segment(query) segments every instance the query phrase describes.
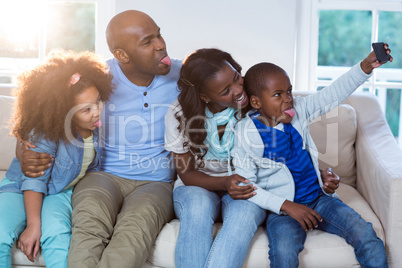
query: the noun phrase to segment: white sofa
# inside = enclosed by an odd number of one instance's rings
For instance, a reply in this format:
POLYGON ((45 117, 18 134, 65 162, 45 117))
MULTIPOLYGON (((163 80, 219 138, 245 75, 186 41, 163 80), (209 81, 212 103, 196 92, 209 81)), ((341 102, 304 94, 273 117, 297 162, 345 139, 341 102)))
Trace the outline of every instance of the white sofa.
MULTIPOLYGON (((369 93, 355 93, 335 110, 312 123, 310 129, 320 153, 320 162, 321 168, 331 167, 341 178, 341 183, 337 192, 343 201, 361 214, 363 218, 372 223, 377 235, 384 241, 390 266, 397 268, 402 267, 402 151, 396 142, 387 124, 376 97, 369 93)), ((305 248, 300 255, 300 267, 359 267, 351 246, 338 236, 315 230, 308 233, 305 248)), ((174 267, 174 250, 179 227, 179 220, 175 219, 165 225, 159 235, 144 267, 174 267)), ((15 139, 8 136, 9 130, 4 127, 10 115, 13 98, 0 96, 0 178, 3 178, 15 151, 15 139)), ((268 253, 268 242, 265 231, 265 227, 259 227, 251 245, 244 267, 269 267, 268 253)), ((12 255, 13 267, 40 267, 45 265, 41 256, 34 264, 30 263, 22 253, 14 247, 12 255)), ((219 231, 221 224, 217 223, 215 227, 215 233, 219 231)))

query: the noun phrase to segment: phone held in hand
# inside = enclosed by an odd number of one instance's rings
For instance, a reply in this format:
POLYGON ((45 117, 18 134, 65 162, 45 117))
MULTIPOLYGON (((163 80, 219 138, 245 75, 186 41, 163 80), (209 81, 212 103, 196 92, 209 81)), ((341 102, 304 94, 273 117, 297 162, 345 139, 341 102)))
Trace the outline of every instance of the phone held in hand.
POLYGON ((377 58, 380 63, 384 63, 390 60, 390 56, 386 53, 386 49, 384 47, 384 43, 382 42, 375 42, 377 43, 372 43, 372 46, 377 58))

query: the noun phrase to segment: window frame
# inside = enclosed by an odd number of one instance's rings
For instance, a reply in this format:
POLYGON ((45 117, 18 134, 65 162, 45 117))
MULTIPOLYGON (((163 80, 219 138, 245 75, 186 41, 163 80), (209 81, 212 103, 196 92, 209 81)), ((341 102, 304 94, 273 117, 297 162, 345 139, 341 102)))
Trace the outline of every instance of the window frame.
MULTIPOLYGON (((316 91, 317 87, 326 86, 333 81, 318 80, 316 75, 328 68, 329 72, 335 73, 335 77, 347 71, 350 68, 344 67, 328 67, 318 66, 319 27, 319 14, 320 10, 349 10, 372 11, 372 33, 371 42, 376 42, 378 39, 378 17, 380 11, 402 12, 402 1, 396 0, 377 1, 373 0, 305 0, 297 2, 298 8, 297 21, 299 22, 297 26, 297 35, 294 84, 295 90, 308 91, 316 91)), ((372 77, 358 89, 367 88, 372 92, 378 88, 378 99, 385 114, 386 100, 386 89, 398 89, 402 90, 402 82, 396 82, 394 83, 377 81, 378 72, 392 72, 392 69, 379 69, 374 71, 372 77)), ((398 139, 399 146, 402 146, 402 99, 401 97, 398 139)))
MULTIPOLYGON (((106 60, 110 55, 109 49, 108 49, 105 36, 105 30, 109 21, 115 14, 115 4, 116 0, 110 0, 106 1, 102 0, 43 0, 37 2, 42 4, 62 2, 77 3, 93 3, 96 5, 95 10, 95 53, 99 54, 106 60)), ((44 40, 39 40, 39 55, 38 57, 39 61, 46 57, 45 50, 44 40)), ((9 91, 9 89, 15 87, 16 85, 12 83, 0 83, 0 96, 3 91, 9 91)), ((11 69, 2 70, 0 74, 10 75, 14 75, 18 74, 19 70, 15 70, 11 69)), ((44 26, 38 26, 42 28, 44 26)), ((44 31, 41 28, 40 31, 44 31)))

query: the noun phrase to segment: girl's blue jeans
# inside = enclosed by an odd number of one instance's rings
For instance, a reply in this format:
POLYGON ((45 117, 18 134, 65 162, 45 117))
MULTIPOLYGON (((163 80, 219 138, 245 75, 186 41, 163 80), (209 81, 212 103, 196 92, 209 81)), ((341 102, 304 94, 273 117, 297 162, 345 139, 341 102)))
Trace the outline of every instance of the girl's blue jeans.
MULTIPOLYGON (((67 258, 71 235, 71 212, 72 214, 71 202, 72 186, 57 194, 45 196, 43 200, 41 219, 42 228, 42 235, 40 240, 42 253, 46 266, 52 268, 60 268, 67 267, 67 258)), ((14 244, 26 227, 26 217, 23 194, 17 193, 4 192, 0 194, 0 215, 2 215, 0 222, 0 266, 3 267, 11 268, 11 249, 14 244)), ((0 184, 11 182, 5 177, 0 184)))
POLYGON ((206 190, 204 188, 193 186, 179 186, 173 192, 174 207, 176 215, 180 220, 180 227, 175 252, 175 264, 177 268, 185 267, 186 268, 190 267, 194 268, 201 267, 217 267, 221 268, 228 267, 233 268, 242 266, 247 256, 250 244, 258 226, 262 224, 266 217, 266 211, 250 201, 244 200, 234 200, 226 193, 219 193, 206 190), (222 208, 222 214, 223 226, 214 240, 213 238, 213 226, 222 208))
MULTIPOLYGON (((322 194, 320 197, 308 206, 316 211, 322 217, 323 221, 318 224, 318 229, 329 233, 338 235, 344 238, 346 242, 353 246, 357 260, 362 267, 388 267, 384 245, 382 240, 378 238, 372 227, 372 223, 367 223, 358 213, 338 199, 322 194)), ((269 213, 266 224, 269 243, 269 258, 271 267, 299 267, 298 255, 303 250, 306 237, 306 233, 298 222, 289 216, 285 215, 280 215, 273 213, 269 213)))

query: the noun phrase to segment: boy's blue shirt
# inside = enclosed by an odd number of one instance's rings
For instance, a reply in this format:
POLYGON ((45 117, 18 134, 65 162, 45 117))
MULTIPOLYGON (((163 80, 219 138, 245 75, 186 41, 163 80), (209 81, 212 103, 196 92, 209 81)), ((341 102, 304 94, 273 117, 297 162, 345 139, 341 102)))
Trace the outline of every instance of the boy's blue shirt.
POLYGON ((283 124, 283 131, 265 125, 256 118, 259 114, 259 113, 251 115, 251 118, 255 124, 261 136, 264 146, 264 158, 268 158, 276 162, 279 162, 285 164, 292 174, 295 185, 295 191, 294 202, 304 204, 308 204, 315 200, 319 195, 321 190, 317 179, 318 179, 310 156, 307 151, 302 149, 302 138, 295 128, 289 123, 283 124))
MULTIPOLYGON (((26 190, 31 190, 36 192, 40 192, 46 195, 55 194, 61 191, 73 180, 80 174, 84 151, 84 140, 79 136, 70 143, 62 139, 55 141, 51 141, 42 137, 34 141, 34 144, 38 147, 30 149, 33 151, 47 153, 55 157, 50 168, 44 171, 44 175, 36 178, 27 177, 23 173, 18 159, 15 157, 7 171, 6 178, 14 182, 0 187, 0 192, 9 192, 22 193, 26 190)), ((100 139, 98 133, 98 129, 93 130, 93 138, 96 155, 86 171, 99 171, 101 158, 103 148, 100 145, 100 139)))
MULTIPOLYGON (((242 121, 236 125, 235 144, 232 151, 233 163, 236 173, 251 181, 249 182, 257 187, 256 195, 248 199, 261 207, 281 215, 281 207, 285 200, 294 201, 295 187, 292 175, 286 165, 264 158, 264 146, 261 137, 250 116, 254 111, 250 111, 242 121)), ((353 66, 350 70, 335 81, 331 85, 316 93, 305 97, 294 97, 294 108, 296 113, 291 123, 294 128, 299 132, 303 140, 303 149, 307 150, 311 157, 318 179, 321 189, 322 187, 322 182, 318 164, 318 151, 310 134, 308 126, 314 119, 334 109, 341 103, 372 75, 366 74, 361 70, 360 63, 353 66)))

